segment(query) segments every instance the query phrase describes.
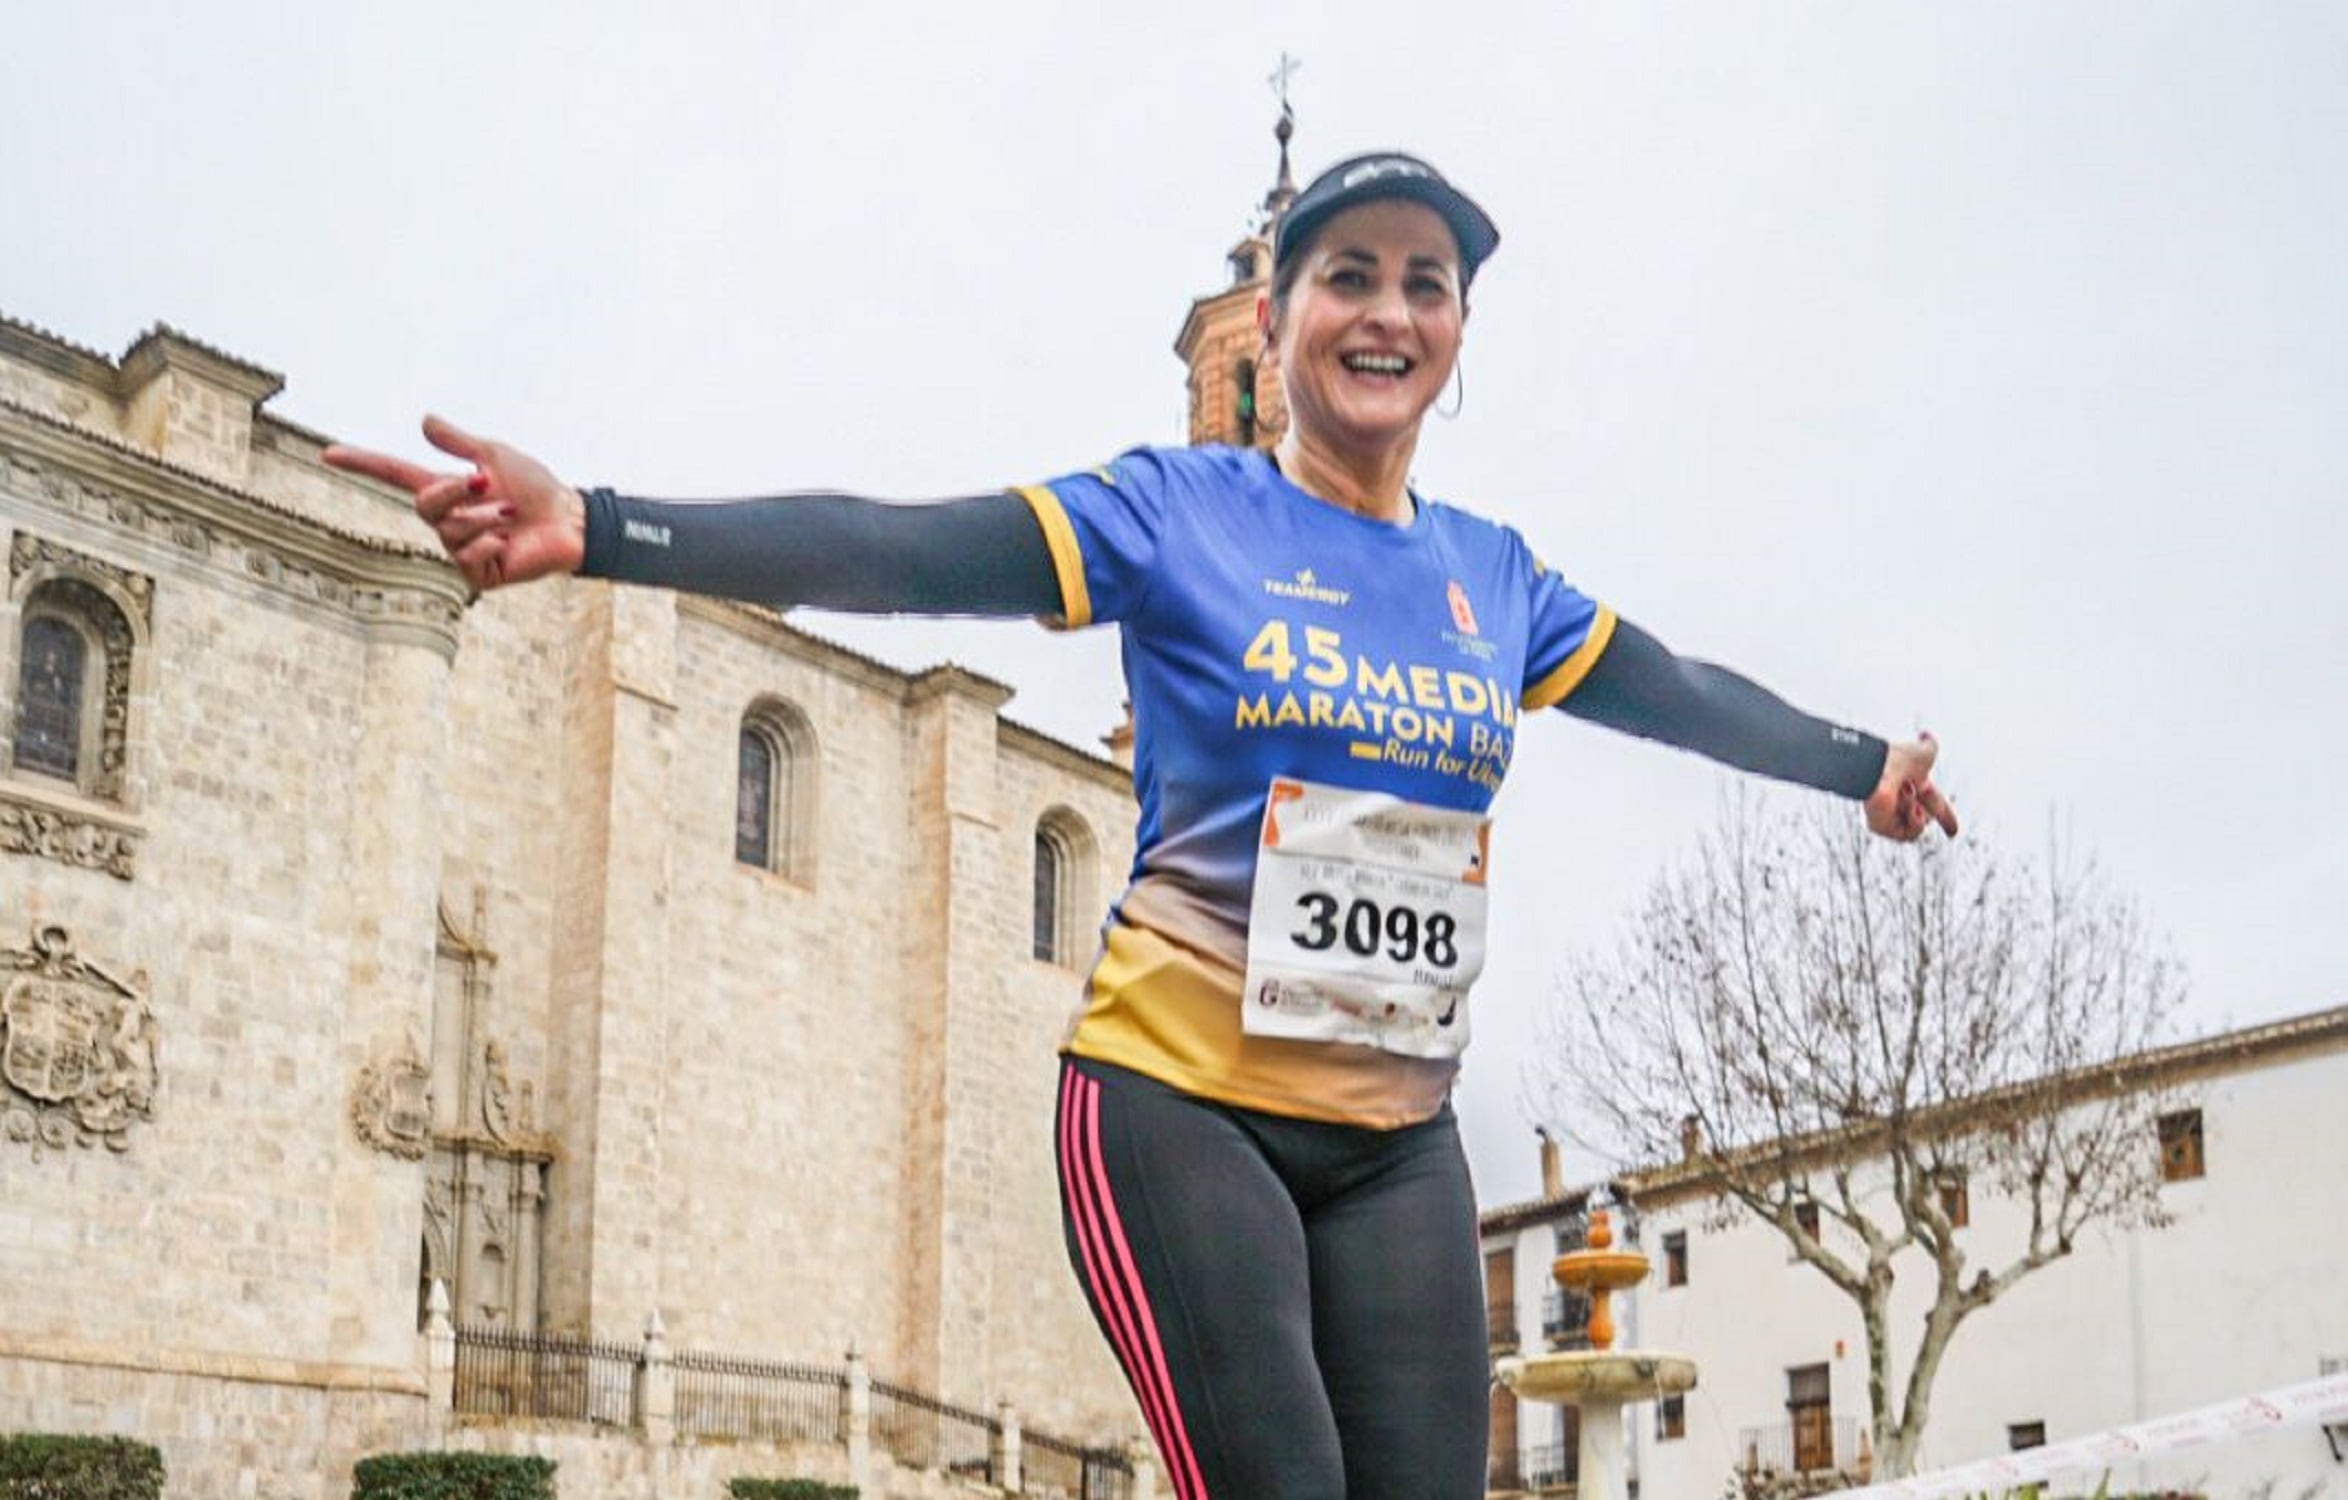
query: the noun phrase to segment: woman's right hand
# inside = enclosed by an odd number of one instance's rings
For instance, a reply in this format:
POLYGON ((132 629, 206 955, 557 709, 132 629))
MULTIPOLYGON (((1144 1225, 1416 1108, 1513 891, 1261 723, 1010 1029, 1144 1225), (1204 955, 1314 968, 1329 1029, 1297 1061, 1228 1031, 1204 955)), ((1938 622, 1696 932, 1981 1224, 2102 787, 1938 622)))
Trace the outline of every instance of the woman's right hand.
POLYGON ((435 416, 424 418, 423 435, 435 448, 472 464, 471 472, 441 473, 390 455, 336 444, 321 454, 328 465, 374 478, 410 492, 418 515, 433 529, 470 586, 480 591, 578 569, 584 557, 585 512, 581 497, 534 458, 504 443, 476 437, 435 416))

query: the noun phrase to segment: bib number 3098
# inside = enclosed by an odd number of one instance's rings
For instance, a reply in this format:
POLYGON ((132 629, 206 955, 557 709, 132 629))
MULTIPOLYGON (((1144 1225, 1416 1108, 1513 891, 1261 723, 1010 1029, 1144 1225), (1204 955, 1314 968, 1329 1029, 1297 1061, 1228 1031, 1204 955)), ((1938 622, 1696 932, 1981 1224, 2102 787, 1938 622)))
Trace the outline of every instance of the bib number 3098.
POLYGON ((1422 912, 1410 904, 1398 903, 1382 908, 1373 900, 1358 896, 1343 904, 1340 897, 1324 891, 1308 890, 1299 895, 1296 903, 1305 916, 1304 925, 1290 934, 1290 940, 1309 952, 1327 952, 1342 942, 1346 950, 1359 957, 1374 958, 1382 953, 1398 963, 1410 964, 1422 956, 1435 970, 1455 970, 1459 962, 1458 919, 1445 910, 1422 912))
POLYGON ((1281 779, 1269 788, 1251 912, 1243 1025, 1250 1034, 1364 1045, 1409 1056, 1454 1057, 1467 1043, 1466 995, 1483 962, 1489 823, 1482 815, 1406 802, 1394 796, 1281 779))

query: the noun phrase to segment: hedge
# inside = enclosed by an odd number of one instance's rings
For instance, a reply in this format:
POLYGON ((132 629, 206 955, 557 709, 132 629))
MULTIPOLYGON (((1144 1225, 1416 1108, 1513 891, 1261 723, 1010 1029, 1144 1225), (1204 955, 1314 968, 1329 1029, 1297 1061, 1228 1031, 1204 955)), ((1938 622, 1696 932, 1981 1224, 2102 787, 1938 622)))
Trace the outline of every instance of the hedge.
POLYGON ((553 1461, 538 1457, 479 1453, 427 1452, 381 1455, 362 1460, 355 1468, 351 1500, 554 1500, 553 1461))
POLYGON ((775 1479, 741 1476, 730 1480, 728 1491, 733 1500, 858 1500, 858 1490, 852 1486, 837 1486, 806 1478, 775 1479))
POLYGON ((165 1472, 161 1454, 154 1446, 125 1438, 36 1434, 0 1435, 0 1500, 160 1500, 165 1472))

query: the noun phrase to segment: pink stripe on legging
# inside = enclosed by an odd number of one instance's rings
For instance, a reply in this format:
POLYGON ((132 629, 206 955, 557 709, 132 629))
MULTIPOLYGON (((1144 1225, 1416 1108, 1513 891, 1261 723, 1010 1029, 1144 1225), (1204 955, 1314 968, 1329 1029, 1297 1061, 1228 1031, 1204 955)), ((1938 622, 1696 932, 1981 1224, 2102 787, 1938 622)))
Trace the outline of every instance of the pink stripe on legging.
POLYGON ((1096 1187, 1101 1221, 1115 1255, 1115 1266, 1131 1293, 1147 1358, 1147 1370, 1162 1387, 1170 1441, 1160 1440, 1176 1489, 1185 1500, 1207 1500, 1206 1491, 1188 1436, 1150 1307, 1134 1264, 1111 1193, 1101 1151, 1099 1128, 1099 1084, 1080 1076, 1076 1087, 1085 1125, 1079 1140, 1085 1154, 1084 1162, 1096 1187))
MULTIPOLYGON (((1164 1409, 1168 1401, 1149 1377, 1139 1351, 1139 1337, 1121 1285, 1111 1278, 1095 1217, 1093 1187, 1081 1169, 1077 1142, 1080 1117, 1079 1091, 1085 1082, 1072 1067, 1064 1068, 1058 1144, 1060 1173, 1080 1251, 1086 1282, 1108 1332, 1113 1349, 1143 1409, 1143 1415, 1162 1453, 1172 1451, 1164 1409)), ((1179 1500, 1193 1500, 1182 1488, 1180 1473, 1172 1475, 1179 1500)))

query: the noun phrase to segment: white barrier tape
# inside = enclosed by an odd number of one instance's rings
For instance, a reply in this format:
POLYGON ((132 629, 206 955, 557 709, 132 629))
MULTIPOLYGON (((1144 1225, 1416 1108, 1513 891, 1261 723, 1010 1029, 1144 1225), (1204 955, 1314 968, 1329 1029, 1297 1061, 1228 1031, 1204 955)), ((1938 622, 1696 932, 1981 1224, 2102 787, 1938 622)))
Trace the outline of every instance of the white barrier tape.
POLYGON ((1946 1500, 1951 1497, 2001 1494, 2027 1484, 2083 1473, 2100 1473, 2119 1463, 2273 1431, 2348 1420, 2348 1374, 2331 1376, 2063 1442, 1838 1493, 1833 1500, 1946 1500))

